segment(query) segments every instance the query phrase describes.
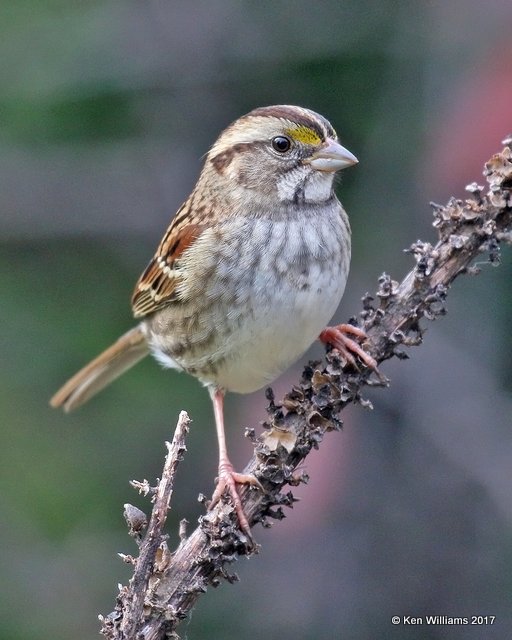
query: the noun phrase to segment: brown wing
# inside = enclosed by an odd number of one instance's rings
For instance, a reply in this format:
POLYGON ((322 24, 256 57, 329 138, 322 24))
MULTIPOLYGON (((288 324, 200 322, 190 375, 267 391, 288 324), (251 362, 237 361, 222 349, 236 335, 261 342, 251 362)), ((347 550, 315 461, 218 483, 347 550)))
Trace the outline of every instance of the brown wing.
POLYGON ((190 223, 190 218, 185 204, 178 211, 167 232, 161 242, 155 255, 137 282, 132 298, 132 309, 135 317, 139 318, 152 313, 175 299, 175 293, 180 280, 180 274, 177 265, 177 261, 182 254, 197 239, 204 229, 204 225, 190 223))

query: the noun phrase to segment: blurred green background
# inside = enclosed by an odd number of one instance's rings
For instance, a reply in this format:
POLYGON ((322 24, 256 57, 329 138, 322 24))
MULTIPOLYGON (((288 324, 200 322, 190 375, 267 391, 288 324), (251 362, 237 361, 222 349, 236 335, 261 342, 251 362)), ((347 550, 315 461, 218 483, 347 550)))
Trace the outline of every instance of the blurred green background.
MULTIPOLYGON (((226 124, 254 107, 278 102, 308 106, 327 116, 361 164, 343 174, 339 193, 352 219, 354 250, 351 278, 337 319, 346 319, 360 309, 360 296, 374 289, 383 269, 399 280, 412 264, 402 250, 418 238, 434 240, 428 203, 464 195, 464 185, 481 178, 482 164, 512 129, 512 6, 509 1, 355 2, 174 1, 168 2, 3 0, 0 6, 0 280, 1 353, 0 636, 10 640, 64 640, 97 637, 97 614, 112 611, 118 582, 127 582, 129 570, 115 554, 136 552, 121 515, 125 501, 148 507, 127 484, 131 478, 155 480, 180 409, 187 409, 193 419, 186 459, 180 467, 168 531, 175 543, 179 519, 195 520, 202 511, 196 495, 212 492, 217 452, 208 396, 196 381, 145 361, 76 414, 65 416, 48 408, 48 399, 64 380, 132 325, 129 298, 135 281, 147 263, 171 217, 195 183, 203 155, 226 124)), ((512 627, 512 508, 511 353, 512 251, 506 249, 500 269, 484 268, 482 276, 458 280, 448 299, 448 317, 428 327, 423 348, 411 352, 411 361, 384 365, 393 387, 370 394, 376 410, 351 409, 344 415, 346 428, 306 461, 311 484, 295 491, 302 500, 283 522, 254 534, 263 547, 259 556, 238 563, 239 585, 223 585, 202 598, 180 634, 193 639, 239 639, 508 638, 512 627), (492 627, 392 627, 391 615, 496 616, 492 627)), ((227 418, 233 460, 242 468, 251 451, 242 430, 265 419, 264 392, 228 399, 227 418)), ((300 371, 300 363, 275 384, 276 394, 286 390, 300 371)))

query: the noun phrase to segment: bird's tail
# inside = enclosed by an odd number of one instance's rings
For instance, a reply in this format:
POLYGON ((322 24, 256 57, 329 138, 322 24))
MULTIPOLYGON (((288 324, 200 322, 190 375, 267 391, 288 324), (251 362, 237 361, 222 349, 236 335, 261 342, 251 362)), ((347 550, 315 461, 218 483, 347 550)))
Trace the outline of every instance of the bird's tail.
POLYGON ((141 328, 137 326, 123 335, 111 346, 78 372, 60 388, 50 401, 50 405, 55 408, 62 407, 67 413, 83 404, 144 357, 149 353, 149 348, 141 328))

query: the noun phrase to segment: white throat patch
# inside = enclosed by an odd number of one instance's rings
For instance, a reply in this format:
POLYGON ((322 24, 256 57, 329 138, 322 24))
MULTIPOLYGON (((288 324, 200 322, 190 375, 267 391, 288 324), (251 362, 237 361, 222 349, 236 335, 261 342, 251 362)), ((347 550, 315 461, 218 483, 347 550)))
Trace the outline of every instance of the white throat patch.
POLYGON ((332 189, 334 174, 326 172, 312 171, 310 167, 301 166, 287 172, 278 179, 277 186, 279 200, 282 202, 293 201, 298 197, 302 200, 309 203, 317 203, 324 202, 330 198, 332 189))

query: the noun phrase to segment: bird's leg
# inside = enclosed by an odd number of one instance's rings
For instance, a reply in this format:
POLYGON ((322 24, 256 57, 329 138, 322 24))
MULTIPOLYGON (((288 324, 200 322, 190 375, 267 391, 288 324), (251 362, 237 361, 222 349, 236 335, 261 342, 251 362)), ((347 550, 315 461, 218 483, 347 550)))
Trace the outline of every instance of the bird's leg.
POLYGON ((374 358, 364 351, 356 339, 363 340, 367 338, 365 332, 359 328, 349 324, 341 324, 333 327, 326 327, 321 333, 319 337, 320 341, 326 344, 330 344, 338 350, 341 354, 351 365, 357 369, 357 364, 354 356, 358 356, 362 362, 374 371, 378 371, 377 367, 377 363, 374 358))
POLYGON ((250 530, 249 523, 243 509, 243 506, 237 490, 236 483, 243 484, 252 484, 263 490, 262 486, 254 476, 249 474, 243 474, 235 472, 233 466, 228 457, 225 435, 223 403, 224 405, 224 392, 220 389, 213 387, 208 387, 213 404, 217 435, 219 452, 219 458, 218 479, 216 488, 209 506, 210 510, 217 504, 226 489, 231 497, 242 530, 250 536, 250 530))

